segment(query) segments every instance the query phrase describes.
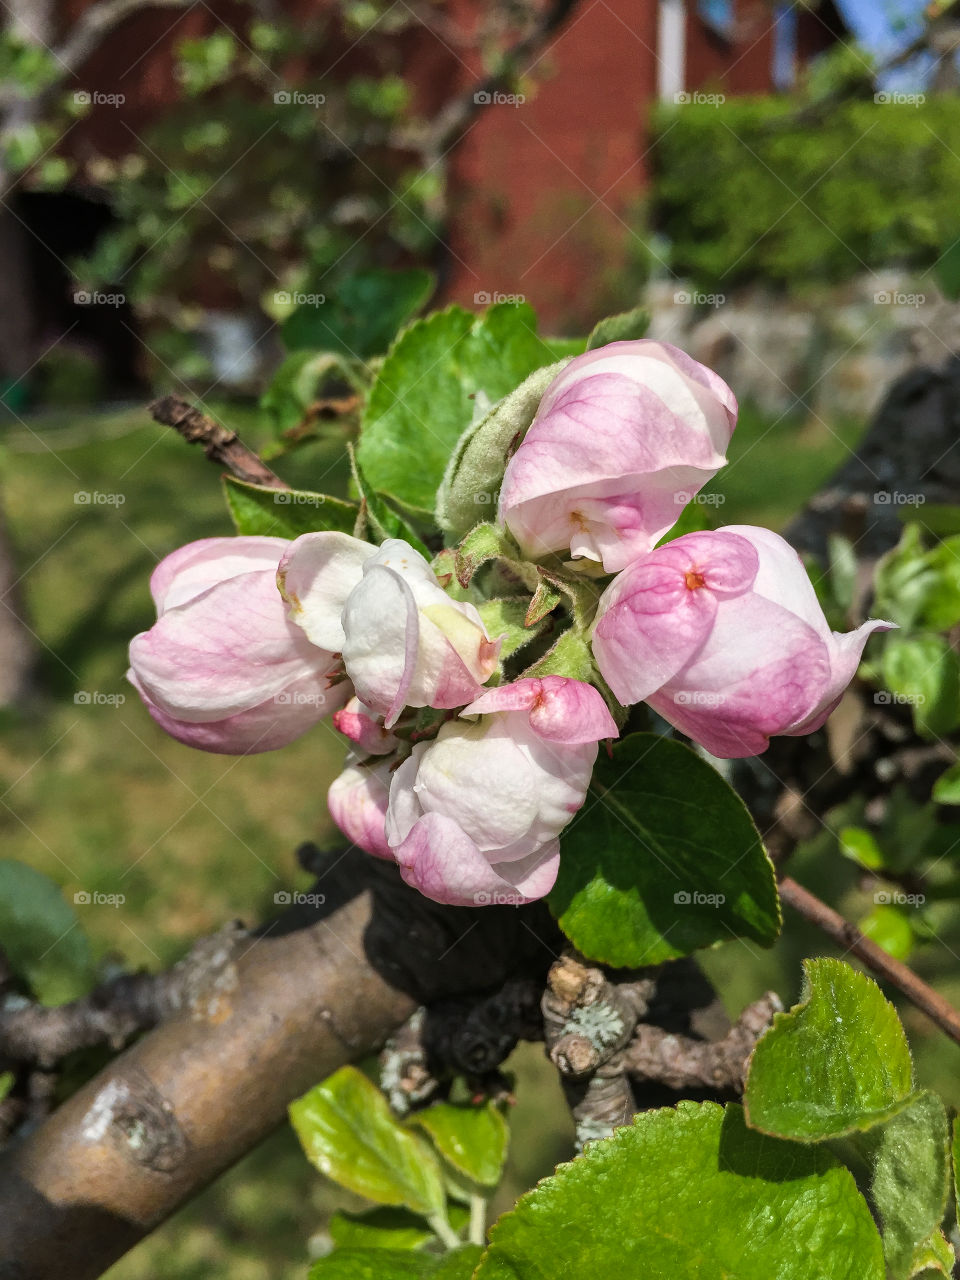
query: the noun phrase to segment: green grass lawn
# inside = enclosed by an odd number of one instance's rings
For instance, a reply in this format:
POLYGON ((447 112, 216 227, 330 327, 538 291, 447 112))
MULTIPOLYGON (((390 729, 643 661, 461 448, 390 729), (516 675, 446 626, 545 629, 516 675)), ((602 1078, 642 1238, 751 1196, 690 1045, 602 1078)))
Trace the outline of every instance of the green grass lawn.
MULTIPOLYGON (((344 752, 332 731, 322 725, 282 752, 238 760, 190 751, 161 734, 124 680, 127 641, 154 620, 147 579, 156 561, 187 540, 231 532, 219 491, 218 472, 199 453, 137 411, 47 414, 0 431, 4 502, 13 537, 29 618, 43 648, 44 705, 35 715, 0 730, 0 823, 5 857, 19 859, 53 877, 70 901, 79 889, 125 895, 122 907, 89 906, 77 908, 98 957, 120 954, 132 965, 157 968, 178 959, 194 938, 235 917, 253 922, 273 913, 275 891, 307 882, 293 860, 297 843, 331 832, 323 796, 344 752), (81 691, 126 697, 120 705, 75 702, 81 691), (76 503, 76 493, 118 495, 123 501, 76 503)), ((274 1137, 111 1271, 109 1280, 302 1280, 306 1273, 306 1241, 321 1226, 334 1198, 303 1159, 288 1132, 274 1137)), ((749 520, 780 527, 844 457, 859 433, 856 424, 771 424, 746 409, 731 449, 731 465, 710 488, 726 498, 718 513, 723 524, 749 520)), ((555 1078, 535 1046, 516 1055, 520 1084, 511 1167, 504 1195, 515 1195, 568 1155, 571 1127, 555 1078)), ((339 443, 307 448, 277 469, 295 485, 344 493, 348 468, 339 443)), ((257 446, 259 435, 251 408, 224 404, 219 416, 257 446)))

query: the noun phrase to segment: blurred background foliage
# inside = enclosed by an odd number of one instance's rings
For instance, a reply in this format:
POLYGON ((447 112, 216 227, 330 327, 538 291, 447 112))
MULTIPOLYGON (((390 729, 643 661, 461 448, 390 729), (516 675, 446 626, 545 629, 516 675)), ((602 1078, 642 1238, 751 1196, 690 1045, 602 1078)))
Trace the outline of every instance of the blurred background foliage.
MULTIPOLYGON (((129 637, 153 622, 147 579, 158 559, 188 540, 231 532, 214 467, 145 417, 146 384, 189 386, 294 486, 345 495, 349 481, 343 444, 355 434, 357 402, 393 332, 427 305, 444 267, 439 237, 448 211, 443 166, 429 128, 438 103, 417 101, 404 66, 407 7, 345 0, 307 22, 268 21, 244 6, 237 29, 177 42, 173 107, 115 154, 75 154, 57 144, 67 124, 87 111, 50 55, 12 26, 0 38, 0 74, 37 109, 0 118, 0 176, 4 191, 62 192, 80 185, 110 212, 95 246, 67 261, 72 288, 124 290, 129 324, 144 338, 138 398, 117 404, 117 387, 83 348, 62 344, 12 384, 0 438, 0 472, 15 584, 39 662, 29 700, 0 713, 0 937, 23 937, 12 903, 51 929, 22 944, 21 978, 45 999, 63 999, 121 964, 159 969, 230 918, 269 919, 277 892, 308 885, 293 856, 299 842, 333 835, 324 795, 344 756, 340 739, 324 724, 283 752, 236 760, 187 751, 157 729, 123 681, 129 637), (270 359, 239 394, 208 398, 215 369, 206 322, 217 310, 254 315, 270 359), (366 64, 321 77, 311 70, 332 29, 347 43, 377 29, 366 64), (74 900, 91 892, 124 895, 121 907, 74 900), (269 131, 270 145, 246 161, 251 144, 269 131), (297 294, 327 295, 330 303, 297 302, 297 294), (25 881, 14 862, 45 878, 25 881)), ((615 279, 624 306, 638 302, 638 275, 660 273, 716 290, 758 283, 796 300, 868 269, 936 270, 949 295, 960 181, 960 100, 950 95, 877 110, 869 55, 845 44, 818 61, 796 93, 656 110, 653 175, 637 237, 639 268, 615 279)), ((956 782, 949 774, 927 806, 895 797, 880 823, 855 800, 823 816, 825 829, 794 856, 795 875, 960 1004, 960 879, 956 782), (907 901, 918 876, 926 881, 924 904, 907 901)), ((307 1242, 346 1200, 311 1171, 289 1131, 278 1134, 113 1269, 110 1280, 278 1280, 303 1276, 307 1242)), ((880 571, 878 611, 902 624, 897 638, 875 643, 865 676, 879 692, 925 696, 918 730, 953 735, 960 720, 958 530, 910 507, 914 522, 880 571)), ((856 446, 867 424, 841 407, 783 414, 746 402, 725 469, 705 491, 702 520, 782 528, 856 446)), ((498 1211, 570 1153, 572 1129, 553 1069, 528 1045, 511 1062, 518 1080, 510 1163, 498 1211)), ((801 957, 824 953, 822 937, 796 921, 770 954, 734 942, 702 957, 731 1013, 772 985, 789 1004, 798 994, 801 957)), ((919 1078, 957 1105, 957 1051, 909 1007, 901 1009, 918 1056, 919 1078)), ((849 607, 849 547, 813 571, 838 627, 849 607)), ((499 66, 505 37, 530 19, 527 6, 490 6, 497 23, 479 39, 487 67, 499 66)), ((584 280, 585 305, 599 315, 612 304, 609 279, 584 280)))

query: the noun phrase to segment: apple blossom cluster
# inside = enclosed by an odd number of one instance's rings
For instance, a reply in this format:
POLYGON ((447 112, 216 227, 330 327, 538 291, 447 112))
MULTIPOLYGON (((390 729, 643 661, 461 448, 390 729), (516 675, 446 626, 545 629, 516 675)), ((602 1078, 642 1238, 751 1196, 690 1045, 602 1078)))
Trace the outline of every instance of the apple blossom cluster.
POLYGON ((394 860, 406 881, 436 901, 458 904, 531 901, 549 892, 558 872, 561 833, 584 803, 600 741, 616 738, 628 708, 640 701, 718 758, 760 754, 774 735, 805 735, 822 725, 855 674, 867 637, 888 624, 871 620, 847 635, 831 632, 801 560, 781 537, 763 528, 733 526, 662 541, 694 494, 724 465, 738 410, 732 393, 719 376, 668 344, 639 340, 612 343, 569 361, 546 389, 531 424, 505 464, 497 523, 519 548, 514 568, 528 586, 537 566, 600 586, 594 617, 574 622, 591 648, 596 680, 573 679, 547 651, 527 673, 501 654, 504 635, 489 634, 477 606, 444 569, 398 538, 374 544, 342 532, 319 531, 291 540, 261 536, 203 539, 162 560, 151 580, 158 621, 131 643, 129 676, 156 722, 180 742, 208 751, 242 754, 282 747, 327 717, 352 750, 327 796, 332 816, 349 840, 374 856, 394 860))

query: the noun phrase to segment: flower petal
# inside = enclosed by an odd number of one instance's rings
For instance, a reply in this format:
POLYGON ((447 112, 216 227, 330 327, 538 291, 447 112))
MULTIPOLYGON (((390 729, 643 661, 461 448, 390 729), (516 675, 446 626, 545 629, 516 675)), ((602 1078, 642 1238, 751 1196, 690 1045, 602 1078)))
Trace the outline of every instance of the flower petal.
POLYGON ((361 580, 365 562, 377 553, 377 547, 340 532, 318 532, 303 535, 292 543, 280 562, 277 574, 277 584, 284 599, 288 602, 290 619, 301 627, 313 643, 332 652, 341 652, 345 640, 341 617, 348 595, 361 580))
POLYGON ((151 574, 150 589, 159 614, 185 603, 218 583, 241 574, 259 570, 275 571, 280 559, 291 545, 288 539, 275 537, 237 536, 197 540, 184 546, 162 559, 151 574))

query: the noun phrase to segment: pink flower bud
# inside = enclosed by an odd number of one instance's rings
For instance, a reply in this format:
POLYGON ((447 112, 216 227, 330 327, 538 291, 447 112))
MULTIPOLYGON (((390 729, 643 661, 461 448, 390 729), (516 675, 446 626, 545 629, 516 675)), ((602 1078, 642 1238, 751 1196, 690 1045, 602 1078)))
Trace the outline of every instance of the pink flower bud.
POLYGON ((391 858, 392 854, 386 839, 384 826, 394 759, 361 762, 350 756, 343 771, 330 786, 327 799, 330 813, 337 825, 352 843, 368 853, 381 858, 391 858))
POLYGON ((293 741, 343 702, 351 691, 346 681, 330 687, 338 666, 330 653, 311 644, 300 629, 290 623, 275 582, 278 561, 289 544, 286 539, 262 537, 210 538, 189 544, 165 558, 151 577, 151 589, 159 615, 154 626, 131 641, 129 677, 158 725, 182 743, 212 752, 243 754, 272 750, 293 741))
POLYGON ((798 736, 821 727, 855 674, 867 639, 873 631, 889 629, 893 624, 871 620, 852 633, 831 632, 801 559, 784 539, 768 530, 749 526, 731 526, 715 532, 691 533, 662 546, 631 565, 610 584, 600 601, 592 646, 601 673, 624 706, 644 700, 671 724, 720 758, 738 758, 763 753, 773 735, 798 736))
POLYGON ((614 342, 573 359, 547 389, 531 427, 506 467, 498 515, 531 559, 554 551, 601 561, 607 572, 616 572, 650 550, 678 518, 687 502, 726 463, 725 452, 736 424, 737 404, 732 392, 717 375, 672 345, 649 340, 614 342))
POLYGON ((333 713, 333 722, 337 730, 357 745, 359 750, 369 755, 385 755, 396 749, 400 742, 396 735, 385 729, 382 718, 377 716, 354 695, 340 710, 333 713))
POLYGON ((596 690, 575 680, 549 677, 525 680, 486 692, 461 714, 481 716, 477 723, 453 722, 443 726, 434 742, 418 744, 393 776, 386 825, 387 840, 407 882, 435 901, 464 905, 517 904, 539 898, 553 886, 559 863, 558 835, 581 806, 586 795, 600 738, 617 736, 617 728, 596 690))

